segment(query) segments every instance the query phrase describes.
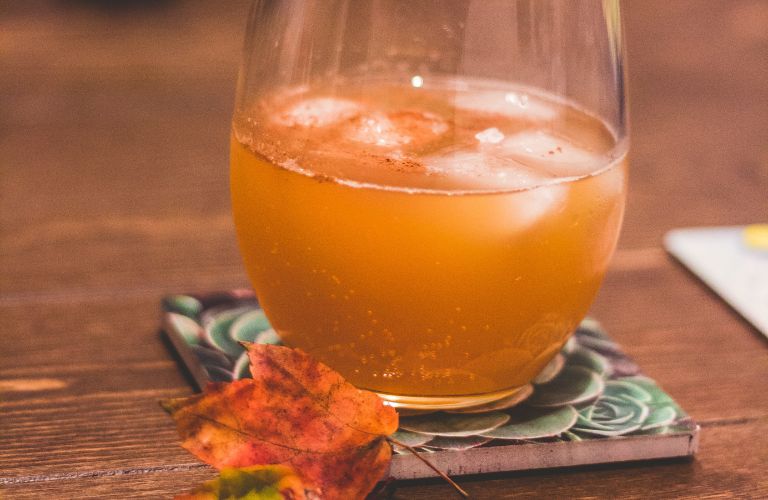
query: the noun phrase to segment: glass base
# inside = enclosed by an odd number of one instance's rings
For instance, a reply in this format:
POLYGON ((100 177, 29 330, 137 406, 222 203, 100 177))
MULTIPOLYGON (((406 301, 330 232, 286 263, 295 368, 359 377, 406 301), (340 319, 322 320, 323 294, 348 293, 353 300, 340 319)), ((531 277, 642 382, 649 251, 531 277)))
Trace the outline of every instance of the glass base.
POLYGON ((429 397, 425 396, 406 396, 389 394, 376 392, 388 405, 397 408, 416 410, 430 410, 434 411, 467 408, 484 405, 495 401, 509 397, 518 392, 526 386, 523 386, 490 393, 463 395, 454 395, 429 397))

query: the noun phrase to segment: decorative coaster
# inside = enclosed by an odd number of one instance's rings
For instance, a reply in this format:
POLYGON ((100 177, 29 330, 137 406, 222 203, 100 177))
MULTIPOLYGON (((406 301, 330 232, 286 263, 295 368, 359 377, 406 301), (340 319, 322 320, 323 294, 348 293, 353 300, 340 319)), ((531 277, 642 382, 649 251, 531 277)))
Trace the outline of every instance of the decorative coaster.
MULTIPOLYGON (((638 367, 593 319, 585 319, 563 349, 529 386, 509 398, 480 407, 432 413, 400 410, 400 426, 394 438, 429 455, 430 462, 449 475, 459 475, 687 456, 697 452, 699 427, 653 380, 641 374, 638 367)), ((238 341, 279 344, 280 339, 271 327, 251 290, 235 290, 204 295, 174 295, 163 299, 163 330, 199 389, 211 381, 229 381, 250 376, 247 356, 238 341)), ((395 448, 390 474, 398 480, 435 476, 434 472, 409 453, 395 448)))

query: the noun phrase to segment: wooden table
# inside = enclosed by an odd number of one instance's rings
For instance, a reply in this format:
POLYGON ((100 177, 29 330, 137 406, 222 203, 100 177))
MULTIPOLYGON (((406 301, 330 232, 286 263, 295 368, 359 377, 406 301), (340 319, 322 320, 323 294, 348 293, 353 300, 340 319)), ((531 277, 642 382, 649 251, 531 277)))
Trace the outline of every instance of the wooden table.
MULTIPOLYGON (((247 286, 236 248, 228 204, 227 142, 234 85, 247 3, 190 1, 108 10, 95 1, 5 2, 0 8, 0 313, 0 498, 168 497, 214 475, 213 471, 180 449, 173 424, 157 405, 158 398, 189 393, 190 388, 157 335, 159 298, 167 293, 247 286)), ((697 459, 575 468, 460 479, 475 498, 522 496, 621 496, 768 497, 768 343, 662 252, 659 241, 667 229, 686 225, 737 224, 768 220, 768 1, 673 1, 626 1, 633 139, 631 191, 623 236, 594 312, 651 376, 657 379, 702 425, 701 447, 697 459)), ((453 498, 450 488, 437 480, 402 484, 396 498, 453 498)))

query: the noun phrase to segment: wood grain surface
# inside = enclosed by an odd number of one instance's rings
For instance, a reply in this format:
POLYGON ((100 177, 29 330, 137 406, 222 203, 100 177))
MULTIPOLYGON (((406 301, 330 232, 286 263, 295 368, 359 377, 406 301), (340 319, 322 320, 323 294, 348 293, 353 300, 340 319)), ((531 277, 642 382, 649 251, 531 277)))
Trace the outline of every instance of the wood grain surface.
MULTIPOLYGON (((248 2, 163 1, 159 2, 60 1, 0 3, 0 320, 0 498, 168 498, 213 475, 213 471, 180 449, 173 425, 156 403, 160 398, 188 393, 191 389, 157 334, 160 298, 167 293, 247 286, 230 221, 227 179, 227 143, 237 65, 248 2)), ((460 478, 473 498, 544 497, 747 497, 768 498, 768 342, 662 252, 660 238, 670 228, 693 225, 732 225, 768 220, 768 2, 760 0, 625 1, 632 136, 630 199, 620 246, 593 311, 634 358, 703 425, 700 452, 694 460, 622 464, 460 478)), ((436 480, 401 483, 394 497, 423 499, 452 497, 452 490, 436 480)))

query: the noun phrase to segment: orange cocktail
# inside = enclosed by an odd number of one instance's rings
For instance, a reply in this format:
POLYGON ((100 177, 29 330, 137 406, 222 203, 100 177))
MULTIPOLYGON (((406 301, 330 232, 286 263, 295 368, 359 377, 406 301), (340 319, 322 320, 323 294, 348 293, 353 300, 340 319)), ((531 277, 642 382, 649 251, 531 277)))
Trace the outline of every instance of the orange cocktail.
POLYGON ((459 406, 507 394, 528 383, 559 350, 586 313, 598 289, 617 239, 624 206, 626 167, 624 152, 603 122, 567 103, 545 95, 484 81, 446 81, 431 88, 398 87, 382 82, 357 85, 331 93, 322 88, 292 89, 266 97, 234 120, 231 155, 231 184, 234 215, 246 267, 268 318, 287 344, 301 348, 337 370, 356 385, 412 406, 433 401, 459 406))

